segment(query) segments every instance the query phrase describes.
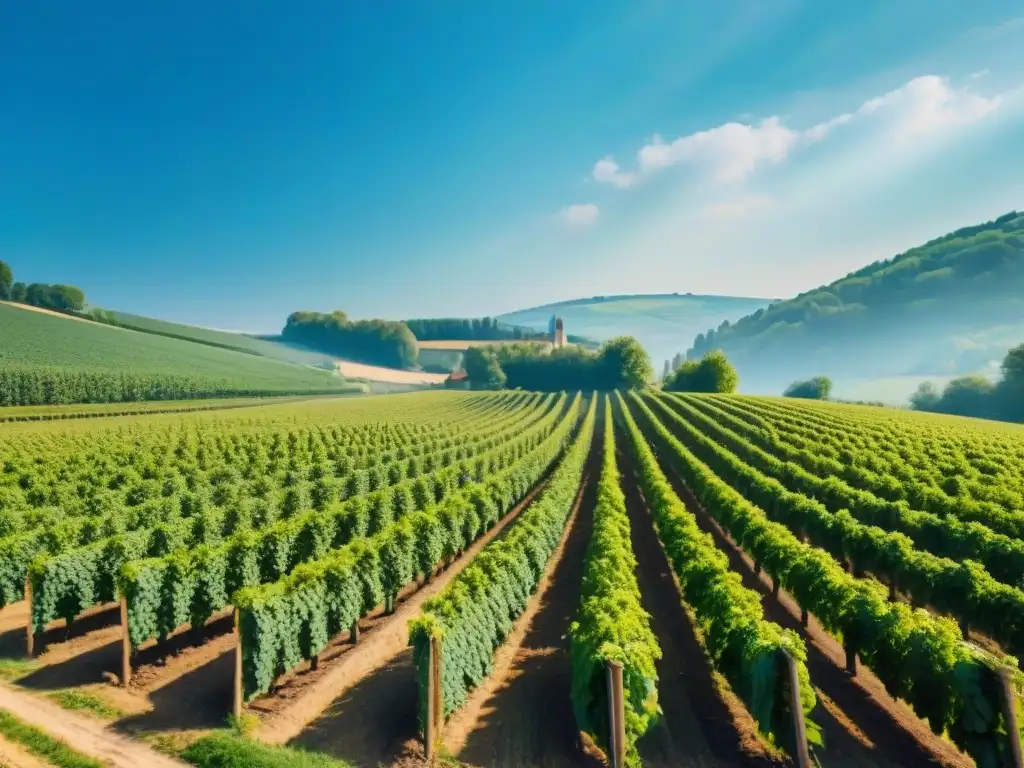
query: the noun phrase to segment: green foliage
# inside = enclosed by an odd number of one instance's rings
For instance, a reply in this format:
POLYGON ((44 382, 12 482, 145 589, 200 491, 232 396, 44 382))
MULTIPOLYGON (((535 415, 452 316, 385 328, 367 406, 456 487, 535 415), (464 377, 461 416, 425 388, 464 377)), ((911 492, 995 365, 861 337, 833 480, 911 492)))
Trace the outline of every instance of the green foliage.
POLYGON ((74 750, 64 742, 53 738, 40 729, 19 720, 5 711, 0 710, 0 735, 20 745, 29 752, 60 768, 102 768, 102 763, 74 750))
POLYGON ((805 381, 801 381, 795 382, 788 387, 784 393, 785 397, 805 399, 827 400, 832 390, 832 384, 831 380, 823 376, 817 376, 805 381))
POLYGON ((359 362, 409 369, 417 363, 418 349, 415 336, 404 323, 379 320, 350 321, 343 312, 337 311, 331 314, 311 312, 295 312, 288 317, 281 336, 283 340, 328 354, 359 362))
POLYGON ((790 704, 783 685, 786 675, 781 653, 786 652, 797 661, 801 688, 800 696, 810 741, 817 744, 821 735, 810 718, 816 699, 806 667, 806 650, 799 636, 764 619, 759 594, 743 586, 740 576, 731 570, 727 556, 719 550, 712 536, 700 529, 694 516, 674 492, 646 439, 627 408, 620 402, 623 421, 631 452, 637 463, 640 485, 657 527, 659 536, 681 587, 684 599, 693 611, 708 655, 746 705, 763 733, 776 742, 792 749, 790 704))
POLYGON ((406 320, 405 324, 415 336, 418 341, 460 340, 519 340, 536 334, 520 327, 501 324, 495 318, 485 317, 483 318, 439 318, 406 320))
POLYGON ((580 413, 579 395, 566 412, 560 407, 548 413, 539 425, 525 431, 504 449, 483 457, 494 473, 420 510, 407 509, 377 533, 333 550, 318 560, 298 566, 289 575, 273 583, 244 588, 231 599, 238 610, 242 644, 243 695, 248 699, 267 691, 276 677, 320 653, 330 640, 345 631, 383 600, 391 609, 395 596, 405 584, 438 568, 444 556, 443 542, 454 539, 465 541, 465 517, 475 500, 488 495, 493 503, 476 507, 484 513, 478 533, 489 530, 541 477, 561 451, 580 413))
POLYGON ((48 697, 65 709, 76 711, 85 711, 104 719, 111 720, 119 718, 124 714, 122 710, 109 704, 102 699, 83 690, 73 689, 66 689, 49 694, 48 697))
POLYGON ((474 389, 496 389, 504 386, 536 391, 564 391, 630 389, 642 387, 654 374, 648 355, 636 340, 630 337, 618 337, 603 344, 599 350, 593 351, 580 346, 553 348, 545 342, 528 341, 496 347, 470 348, 465 353, 464 366, 474 389))
MULTIPOLYGON (((669 431, 642 400, 634 396, 631 404, 644 420, 648 436, 702 505, 802 607, 816 616, 826 630, 842 640, 849 653, 857 653, 893 696, 904 699, 938 733, 948 733, 952 741, 988 767, 988 756, 1007 750, 1007 737, 998 700, 993 697, 993 661, 972 646, 964 643, 955 623, 889 600, 882 584, 858 578, 846 572, 827 550, 803 543, 788 526, 814 535, 814 528, 797 516, 815 502, 794 500, 794 505, 759 507, 746 499, 771 482, 756 478, 723 480, 716 472, 731 467, 740 472, 743 462, 714 452, 718 444, 689 429, 682 419, 675 420, 681 435, 689 435, 686 446, 669 431), (691 452, 690 446, 701 447, 702 456, 715 458, 714 470, 691 452), (731 483, 744 489, 743 495, 731 483)), ((1014 659, 999 663, 1015 665, 1014 659)))
POLYGON ((182 759, 200 768, 288 768, 352 768, 349 763, 318 753, 307 752, 296 748, 266 745, 241 736, 222 731, 212 733, 202 737, 190 744, 181 754, 182 759))
POLYGON ((678 413, 666 412, 666 419, 680 439, 726 481, 746 488, 746 498, 768 511, 768 516, 808 535, 813 543, 904 589, 917 603, 930 605, 989 635, 1011 653, 1024 652, 1024 592, 1014 586, 1000 583, 969 557, 990 560, 1001 576, 1016 552, 1016 569, 1009 574, 1020 580, 1024 542, 995 535, 982 526, 967 527, 952 518, 941 518, 877 499, 865 492, 859 493, 834 477, 821 478, 792 464, 785 464, 684 402, 670 401, 678 413))
MULTIPOLYGON (((542 492, 509 526, 503 537, 492 542, 440 593, 424 603, 422 615, 410 623, 410 637, 420 685, 420 719, 426 707, 426 680, 430 638, 435 637, 440 640, 443 711, 446 717, 463 704, 470 690, 478 685, 490 672, 493 655, 525 608, 562 536, 578 490, 594 427, 597 397, 593 396, 581 428, 542 492)), ((523 492, 542 475, 539 468, 522 484, 523 492)), ((515 499, 506 494, 503 507, 510 508, 515 499)))
POLYGON ((948 382, 940 395, 935 385, 930 382, 923 382, 909 401, 915 410, 991 419, 1024 422, 1024 343, 1008 351, 1001 365, 1002 378, 995 384, 983 376, 975 375, 956 378, 948 382))
POLYGON ((463 356, 463 366, 474 389, 495 390, 504 388, 507 378, 499 363, 496 350, 488 345, 483 347, 471 347, 466 350, 463 356))
POLYGON ((707 353, 698 361, 683 361, 679 368, 664 381, 663 388, 668 391, 716 393, 734 393, 738 386, 738 374, 724 354, 719 350, 714 350, 707 353))
POLYGON ((0 259, 0 300, 11 300, 11 291, 13 283, 13 274, 9 265, 0 259))
POLYGON ((91 323, 67 319, 0 304, 0 324, 6 329, 4 342, 0 347, 0 406, 18 405, 184 399, 231 396, 343 392, 356 390, 334 374, 231 351, 91 323))
POLYGON ((755 378, 763 388, 770 384, 772 389, 817 370, 829 370, 833 375, 860 379, 947 371, 955 373, 977 370, 1008 348, 1001 342, 987 342, 987 334, 1002 326, 1019 326, 1024 304, 1024 213, 1012 212, 986 223, 957 230, 890 259, 870 264, 833 282, 750 314, 734 323, 698 335, 686 356, 692 360, 714 349, 723 349, 748 381, 755 378), (980 343, 964 345, 961 340, 977 335, 980 343))
POLYGON ((616 462, 611 402, 605 397, 603 460, 594 513, 594 527, 586 554, 579 609, 569 631, 570 651, 572 662, 572 697, 576 719, 580 729, 592 735, 607 752, 609 746, 606 665, 610 660, 622 664, 626 718, 627 762, 638 764, 636 742, 659 715, 656 662, 662 655, 650 624, 650 617, 643 609, 635 572, 637 564, 630 542, 630 526, 616 462))

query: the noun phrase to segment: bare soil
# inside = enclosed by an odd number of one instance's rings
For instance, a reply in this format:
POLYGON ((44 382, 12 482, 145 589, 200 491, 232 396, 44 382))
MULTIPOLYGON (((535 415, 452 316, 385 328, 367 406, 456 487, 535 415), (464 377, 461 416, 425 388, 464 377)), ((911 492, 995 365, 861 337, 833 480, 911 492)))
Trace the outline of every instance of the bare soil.
POLYGON ((444 382, 447 378, 447 374, 439 374, 390 368, 339 360, 335 360, 336 367, 342 376, 346 377, 393 383, 414 384, 434 384, 444 382))
POLYGON ((635 480, 634 464, 628 451, 619 450, 618 460, 631 526, 631 541, 638 563, 636 574, 644 608, 651 616, 651 623, 663 654, 657 665, 659 702, 664 714, 660 720, 638 743, 638 749, 645 766, 652 768, 669 768, 682 765, 715 768, 730 766, 779 766, 766 749, 752 717, 724 679, 714 673, 683 600, 678 583, 656 532, 652 518, 635 480))
POLYGON ((52 764, 37 757, 28 752, 17 743, 7 740, 0 734, 0 768, 51 768, 52 764))
POLYGON ((389 679, 388 670, 394 669, 396 660, 408 647, 408 622, 418 614, 424 601, 439 592, 466 567, 485 546, 498 536, 533 500, 547 484, 548 473, 511 511, 454 562, 425 584, 411 583, 400 593, 394 615, 384 615, 382 605, 371 615, 360 622, 360 638, 358 644, 352 646, 348 632, 335 639, 320 657, 317 671, 309 667, 282 677, 271 696, 256 700, 249 708, 264 717, 258 735, 261 740, 276 744, 284 743, 297 736, 341 695, 359 685, 364 678, 379 671, 384 679, 389 679))
POLYGON ((571 701, 571 665, 568 642, 568 628, 578 609, 586 549, 592 533, 597 481, 600 473, 603 439, 603 409, 599 409, 599 415, 581 485, 563 536, 550 561, 533 597, 495 657, 493 674, 472 695, 446 726, 444 738, 447 747, 463 764, 501 768, 559 768, 563 766, 602 765, 595 755, 581 751, 582 744, 571 701))
POLYGON ((904 702, 892 698, 878 679, 863 665, 859 665, 857 677, 850 677, 845 670, 845 651, 811 615, 807 628, 801 627, 799 606, 788 592, 781 590, 777 599, 771 596, 771 581, 767 574, 755 575, 753 562, 700 506, 681 480, 665 463, 663 470, 702 528, 713 535, 719 547, 729 557, 731 568, 741 575, 744 585, 761 593, 765 617, 785 628, 792 629, 804 639, 808 654, 807 666, 821 704, 810 718, 822 727, 825 737, 824 764, 841 768, 936 768, 971 768, 974 762, 951 744, 935 734, 904 702))
POLYGON ((23 721, 45 731, 54 738, 64 741, 74 749, 116 768, 180 768, 186 764, 157 752, 145 745, 113 732, 94 718, 65 710, 57 705, 8 685, 0 684, 0 700, 4 709, 23 721))
MULTIPOLYGON (((331 705, 329 709, 290 743, 295 746, 328 753, 347 760, 360 767, 390 765, 394 768, 411 768, 425 764, 417 733, 417 684, 411 649, 405 647, 375 671, 361 679, 331 705)), ((520 619, 495 662, 495 674, 477 690, 476 701, 469 702, 462 713, 479 711, 491 696, 505 681, 504 671, 510 670, 517 655, 516 637, 526 637, 531 619, 539 606, 543 593, 539 590, 527 608, 528 616, 520 619)), ((581 754, 574 744, 577 734, 569 702, 568 659, 564 658, 564 683, 556 696, 549 696, 551 705, 564 704, 556 721, 550 711, 542 718, 552 731, 561 737, 561 751, 571 753, 575 759, 570 765, 581 765, 581 754)), ((446 741, 460 742, 470 735, 477 719, 474 714, 463 714, 461 722, 453 718, 446 732, 446 741)), ((514 704, 515 710, 502 708, 503 716, 516 717, 535 709, 543 709, 534 697, 527 701, 514 704)), ((519 730, 517 740, 518 754, 522 755, 532 736, 519 730)), ((554 571, 558 557, 557 552, 548 567, 554 571)), ((513 765, 528 766, 534 763, 515 761, 513 765)), ((449 749, 456 750, 456 743, 448 742, 449 749)), ((577 509, 582 497, 582 493, 577 499, 577 509)))

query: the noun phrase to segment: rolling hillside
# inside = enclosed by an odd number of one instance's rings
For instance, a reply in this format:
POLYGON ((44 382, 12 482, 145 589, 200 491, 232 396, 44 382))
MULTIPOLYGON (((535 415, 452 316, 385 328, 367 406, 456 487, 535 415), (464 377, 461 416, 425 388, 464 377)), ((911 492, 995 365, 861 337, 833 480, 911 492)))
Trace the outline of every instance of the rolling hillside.
POLYGON ((551 315, 556 314, 563 318, 567 333, 603 340, 622 335, 632 335, 644 345, 659 370, 663 361, 684 350, 696 334, 725 320, 734 321, 769 304, 769 299, 683 294, 664 294, 660 295, 630 295, 595 297, 556 303, 509 313, 498 318, 502 322, 546 331, 551 315))
POLYGON ((221 396, 235 393, 261 394, 342 391, 353 388, 335 373, 212 346, 31 310, 16 305, 2 304, 0 308, 0 377, 3 381, 0 403, 19 404, 221 396))
POLYGON ((867 397, 864 380, 901 378, 909 394, 921 379, 975 372, 991 373, 1008 349, 1024 340, 1024 213, 1012 212, 984 224, 962 228, 888 260, 873 263, 830 284, 750 314, 734 324, 699 336, 688 353, 693 358, 713 348, 722 348, 738 368, 743 391, 777 393, 792 380, 821 373, 848 387, 857 385, 867 397))
POLYGON ((327 356, 297 348, 292 346, 239 333, 230 332, 177 323, 122 312, 108 311, 105 314, 114 318, 119 325, 144 332, 226 348, 300 365, 317 365, 330 360, 327 356))

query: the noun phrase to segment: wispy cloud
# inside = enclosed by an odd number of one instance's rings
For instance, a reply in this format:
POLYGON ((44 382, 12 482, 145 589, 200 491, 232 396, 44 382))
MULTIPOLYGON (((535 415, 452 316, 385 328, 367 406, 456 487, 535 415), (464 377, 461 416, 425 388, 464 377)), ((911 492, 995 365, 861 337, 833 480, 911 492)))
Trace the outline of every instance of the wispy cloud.
POLYGON ((632 187, 645 177, 669 167, 685 165, 703 172, 713 183, 726 184, 743 181, 760 167, 784 162, 794 151, 825 139, 842 126, 873 116, 888 119, 887 127, 894 139, 907 140, 945 128, 978 120, 1000 106, 1000 97, 986 98, 967 89, 953 87, 947 78, 928 74, 914 79, 894 90, 866 101, 855 111, 841 114, 805 129, 787 127, 779 116, 772 116, 755 123, 732 122, 667 141, 658 135, 638 151, 636 171, 623 170, 612 157, 604 157, 593 168, 593 179, 622 188, 632 187))
POLYGON ((576 204, 568 206, 560 211, 559 217, 564 224, 569 227, 575 229, 585 229, 595 224, 599 217, 599 208, 595 204, 589 203, 583 204, 576 204))
POLYGON ((767 195, 750 194, 706 205, 701 212, 708 218, 719 220, 728 220, 739 219, 773 205, 774 199, 767 195))

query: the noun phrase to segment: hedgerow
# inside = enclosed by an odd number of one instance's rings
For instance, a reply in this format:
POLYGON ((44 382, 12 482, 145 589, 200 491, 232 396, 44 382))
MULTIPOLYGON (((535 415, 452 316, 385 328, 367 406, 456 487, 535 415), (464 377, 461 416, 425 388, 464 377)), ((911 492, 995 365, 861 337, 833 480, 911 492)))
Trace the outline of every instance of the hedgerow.
MULTIPOLYGON (((962 631, 972 626, 994 639, 1009 653, 1024 651, 1024 591, 998 582, 978 563, 969 559, 954 560, 914 548, 914 542, 904 534, 890 532, 881 527, 863 524, 849 511, 836 505, 831 509, 807 496, 789 491, 783 483, 745 462, 757 463, 759 452, 742 438, 717 425, 683 403, 676 403, 689 420, 670 410, 663 410, 665 419, 676 436, 727 481, 745 488, 747 498, 767 511, 769 518, 781 522, 840 559, 852 562, 858 575, 866 570, 891 583, 893 596, 897 587, 908 593, 917 604, 930 606, 959 620, 962 631)), ((663 400, 654 400, 663 408, 663 400)))
MULTIPOLYGON (((528 451, 541 444, 558 428, 561 409, 557 407, 523 431, 511 427, 502 438, 503 442, 482 455, 365 495, 355 496, 323 512, 313 511, 285 519, 262 531, 233 537, 221 546, 202 546, 191 552, 176 552, 166 557, 129 563, 121 569, 118 585, 126 600, 130 640, 134 648, 154 637, 162 640, 183 623, 201 627, 214 613, 227 606, 231 595, 244 587, 272 583, 286 576, 302 563, 314 561, 356 539, 377 534, 416 511, 440 502, 474 479, 483 480, 483 468, 499 472, 528 451)), ((410 558, 412 530, 397 525, 382 546, 382 586, 389 603, 409 579, 413 563, 410 558)), ((426 539, 436 546, 436 539, 426 539)))
POLYGON ((774 742, 792 748, 792 710, 784 684, 786 672, 781 653, 786 652, 796 660, 801 687, 800 696, 810 743, 820 743, 820 731, 810 718, 816 699, 806 666, 806 648, 798 635, 764 619, 760 595, 744 586, 739 575, 730 569, 728 558, 717 546, 712 536, 700 529, 694 516, 676 494, 662 471, 651 447, 620 398, 620 410, 631 453, 636 461, 639 484, 655 522, 660 539, 679 582, 685 602, 691 608, 711 662, 725 677, 755 719, 761 732, 774 742))
POLYGON ((630 525, 616 461, 611 401, 605 396, 603 455, 594 516, 594 527, 586 552, 579 609, 569 631, 570 650, 572 665, 572 699, 577 722, 581 730, 591 734, 606 751, 610 743, 606 667, 608 661, 618 662, 623 668, 627 761, 632 765, 640 765, 635 743, 659 716, 656 661, 663 655, 650 624, 650 617, 643 608, 635 573, 637 564, 630 541, 630 525))
POLYGON ((582 427, 542 492, 514 522, 504 537, 489 544, 442 592, 424 603, 422 615, 410 622, 410 638, 420 686, 420 724, 425 722, 430 639, 435 636, 440 641, 441 695, 445 717, 460 707, 470 692, 490 673, 493 655, 524 610, 564 532, 580 483, 594 428, 597 396, 593 395, 582 427))
MULTIPOLYGON (((117 599, 119 574, 124 563, 131 563, 123 588, 131 608, 144 598, 157 599, 152 584, 166 583, 165 593, 194 593, 174 599, 187 608, 161 611, 166 622, 187 614, 197 621, 227 604, 222 596, 249 582, 236 580, 251 574, 254 559, 264 582, 275 579, 297 562, 315 557, 345 539, 387 523, 384 517, 410 508, 413 486, 435 492, 461 481, 462 475, 479 475, 495 458, 486 451, 523 435, 534 435, 538 424, 554 425, 555 411, 548 408, 555 403, 530 399, 528 408, 515 408, 503 418, 480 422, 481 430, 459 438, 456 425, 435 431, 434 436, 398 453, 378 452, 378 464, 368 466, 356 455, 330 468, 321 463, 301 472, 289 470, 282 481, 279 505, 244 506, 222 490, 232 487, 232 467, 210 468, 204 475, 218 484, 208 493, 180 493, 180 498, 160 498, 143 505, 143 511, 127 521, 124 506, 94 517, 70 518, 53 530, 0 539, 0 580, 5 600, 20 597, 26 567, 34 556, 42 554, 31 566, 34 622, 38 630, 58 616, 69 620, 91 606, 117 599), (404 479, 421 468, 422 451, 438 470, 420 481, 404 479), (144 558, 164 558, 185 547, 191 554, 177 558, 169 576, 161 560, 133 563, 144 558), (137 525, 140 529, 119 533, 83 547, 74 544, 97 534, 137 525), (176 584, 173 574, 194 572, 198 577, 176 584), (156 568, 164 576, 142 576, 145 568, 156 568), (296 511, 310 501, 317 508, 300 514, 296 511), (260 534, 251 534, 252 527, 262 527, 260 534), (305 475, 315 478, 311 484, 301 478, 305 475), (215 506, 219 499, 228 506, 215 506)), ((144 625, 161 635, 148 621, 131 622, 139 632, 144 625)), ((155 617, 155 609, 140 608, 144 616, 155 617)), ((500 415, 487 408, 482 416, 500 415)))
POLYGON ((581 399, 578 395, 556 428, 532 450, 522 450, 513 462, 489 477, 464 488, 442 501, 403 517, 371 537, 358 540, 316 561, 297 567, 291 575, 272 584, 242 589, 232 598, 238 612, 241 637, 243 697, 247 700, 267 691, 276 677, 319 654, 331 639, 341 633, 384 600, 390 610, 400 589, 419 575, 428 575, 442 565, 446 552, 436 542, 456 540, 453 556, 473 543, 466 535, 470 530, 479 535, 490 529, 539 479, 560 454, 579 417, 581 399))
POLYGON ((708 513, 715 517, 772 578, 792 595, 800 607, 815 615, 827 631, 841 639, 849 655, 856 654, 873 671, 893 697, 904 699, 938 734, 945 733, 983 768, 998 766, 1009 749, 1009 740, 1021 734, 1007 734, 998 695, 995 667, 1015 668, 1014 659, 997 659, 964 642, 955 623, 886 599, 886 588, 877 582, 856 578, 842 569, 828 552, 803 543, 784 525, 769 521, 765 513, 719 477, 676 439, 639 397, 631 396, 630 405, 643 417, 647 435, 708 513))

